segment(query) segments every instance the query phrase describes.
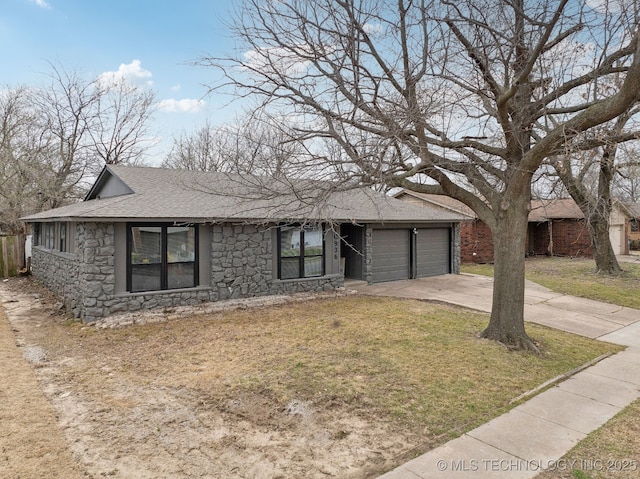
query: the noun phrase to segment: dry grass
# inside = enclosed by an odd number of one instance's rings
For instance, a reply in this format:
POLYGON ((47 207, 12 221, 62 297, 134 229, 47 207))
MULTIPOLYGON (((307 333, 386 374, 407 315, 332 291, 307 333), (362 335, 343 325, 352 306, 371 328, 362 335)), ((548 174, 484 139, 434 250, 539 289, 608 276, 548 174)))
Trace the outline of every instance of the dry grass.
POLYGON ((367 420, 384 421, 424 436, 427 443, 442 442, 508 410, 511 399, 543 382, 617 347, 534 325, 529 325, 529 334, 539 342, 544 353, 541 357, 508 350, 498 344, 479 339, 477 335, 486 325, 487 315, 456 308, 416 301, 366 297, 347 297, 245 311, 239 311, 116 330, 97 330, 73 324, 65 326, 53 340, 68 353, 92 357, 91 361, 82 362, 91 368, 80 373, 85 381, 104 381, 103 369, 107 367, 114 382, 120 376, 135 383, 195 389, 212 408, 233 397, 244 394, 257 395, 282 406, 294 399, 309 401, 318 407, 342 406, 367 420))

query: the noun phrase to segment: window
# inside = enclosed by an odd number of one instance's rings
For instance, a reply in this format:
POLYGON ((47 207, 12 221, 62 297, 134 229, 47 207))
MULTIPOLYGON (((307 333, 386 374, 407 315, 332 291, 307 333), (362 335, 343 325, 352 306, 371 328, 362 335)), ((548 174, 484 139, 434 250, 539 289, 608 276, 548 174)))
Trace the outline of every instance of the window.
POLYGON ((639 232, 640 230, 640 221, 637 219, 633 219, 630 221, 631 231, 632 232, 639 232))
POLYGON ((316 277, 324 275, 324 234, 321 227, 281 227, 278 232, 279 252, 279 279, 287 279, 316 277))
POLYGON ((197 283, 197 226, 139 225, 128 225, 128 291, 133 292, 139 292, 196 287, 197 283))
POLYGON ((43 246, 48 249, 53 249, 55 245, 55 223, 45 223, 44 226, 43 246))
POLYGON ((65 223, 61 223, 59 224, 59 228, 58 241, 59 251, 63 252, 67 252, 67 224, 65 223))

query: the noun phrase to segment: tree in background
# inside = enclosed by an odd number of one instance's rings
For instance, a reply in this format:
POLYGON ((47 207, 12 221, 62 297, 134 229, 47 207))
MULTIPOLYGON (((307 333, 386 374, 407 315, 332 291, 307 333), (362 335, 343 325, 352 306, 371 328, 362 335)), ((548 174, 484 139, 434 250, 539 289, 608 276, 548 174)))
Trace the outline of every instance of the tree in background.
POLYGON ((576 145, 580 149, 587 150, 576 153, 567 153, 550 159, 566 189, 580 208, 585 217, 589 231, 596 264, 596 272, 613 275, 621 274, 621 270, 611 243, 610 234, 610 220, 614 198, 612 190, 621 161, 621 142, 634 140, 640 136, 637 123, 629 130, 628 126, 640 110, 636 105, 609 124, 604 125, 595 131, 595 136, 591 138, 580 138, 576 145))
POLYGON ((23 233, 24 225, 18 220, 24 211, 35 211, 40 205, 37 194, 38 188, 37 179, 42 176, 39 166, 46 156, 48 149, 47 141, 43 138, 39 119, 32 107, 31 91, 23 87, 0 90, 0 232, 15 234, 23 233))
POLYGON ((234 173, 246 173, 254 175, 270 177, 280 177, 291 170, 305 155, 302 144, 291 139, 286 129, 281 128, 282 123, 267 117, 249 114, 233 123, 215 128, 208 123, 193 132, 174 139, 172 149, 163 162, 162 167, 192 170, 234 173))
POLYGON ((225 79, 213 88, 233 88, 239 97, 252 96, 266 111, 286 112, 291 134, 312 153, 307 168, 340 173, 342 182, 361 185, 380 184, 402 187, 421 192, 447 194, 470 206, 491 229, 495 247, 495 278, 491 319, 481 336, 503 342, 513 348, 538 350, 524 330, 524 265, 528 210, 530 206, 532 178, 545 159, 564 152, 575 138, 627 112, 640 98, 640 41, 637 12, 603 1, 593 8, 586 3, 563 0, 455 0, 402 0, 392 3, 372 0, 245 0, 231 27, 246 53, 239 57, 201 59, 201 64, 219 68, 225 79), (589 86, 614 74, 625 78, 618 89, 594 100, 583 97, 589 86))
POLYGON ((621 145, 618 152, 618 156, 622 156, 617 170, 618 176, 614 184, 614 188, 619 197, 625 201, 633 203, 640 202, 640 150, 637 143, 621 145))
POLYGON ((147 131, 148 122, 155 111, 155 93, 147 88, 142 88, 129 82, 123 78, 99 78, 94 84, 100 99, 96 105, 95 117, 88 131, 93 148, 104 164, 123 164, 136 165, 142 162, 145 150, 152 142, 147 131))
POLYGON ((0 229, 10 233, 22 232, 23 225, 17 220, 23 215, 59 206, 82 197, 89 182, 105 164, 140 162, 147 141, 146 127, 153 112, 153 92, 129 84, 122 80, 88 79, 52 65, 48 84, 43 87, 8 87, 0 91, 0 229))

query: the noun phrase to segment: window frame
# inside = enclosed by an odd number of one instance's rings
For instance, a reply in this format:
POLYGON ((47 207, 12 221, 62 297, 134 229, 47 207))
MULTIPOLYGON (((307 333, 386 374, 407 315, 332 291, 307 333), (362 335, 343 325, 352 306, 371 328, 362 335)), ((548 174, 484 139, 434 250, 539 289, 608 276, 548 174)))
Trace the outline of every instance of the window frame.
POLYGON ((136 222, 131 222, 126 224, 126 263, 127 275, 126 288, 127 292, 134 294, 141 293, 160 292, 167 292, 198 287, 199 283, 199 224, 154 223, 136 222), (133 265, 132 261, 133 229, 141 227, 147 227, 160 228, 160 263, 156 263, 160 265, 160 287, 157 289, 149 289, 133 290, 133 265), (173 227, 184 227, 193 228, 194 234, 194 256, 193 261, 170 261, 168 248, 169 244, 168 237, 168 230, 173 227), (193 281, 191 286, 177 287, 169 287, 169 266, 176 264, 193 264, 193 281))
POLYGON ((636 218, 634 218, 630 220, 630 232, 634 233, 639 232, 640 232, 640 219, 636 218))
POLYGON ((316 226, 310 225, 282 225, 277 228, 277 273, 278 279, 283 280, 310 279, 322 277, 326 275, 326 245, 325 230, 324 223, 316 226), (294 256, 282 256, 282 233, 284 228, 298 231, 300 240, 300 250, 298 255, 294 256), (306 254, 306 250, 305 231, 316 231, 320 233, 321 239, 321 254, 306 254), (289 277, 283 278, 282 258, 298 258, 298 275, 294 277, 289 277), (314 275, 307 275, 305 268, 305 259, 310 258, 320 258, 321 264, 321 270, 320 274, 314 275))

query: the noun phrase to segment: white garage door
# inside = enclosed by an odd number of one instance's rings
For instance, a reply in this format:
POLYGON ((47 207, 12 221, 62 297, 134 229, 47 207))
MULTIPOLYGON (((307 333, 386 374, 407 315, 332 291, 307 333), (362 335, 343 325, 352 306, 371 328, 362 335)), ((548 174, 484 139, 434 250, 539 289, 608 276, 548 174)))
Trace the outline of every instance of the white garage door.
POLYGON ((609 231, 611 244, 614 252, 617 256, 624 253, 622 242, 623 238, 623 226, 616 225, 610 227, 609 231))
POLYGON ((372 282, 378 282, 400 280, 405 279, 409 279, 411 273, 410 260, 411 256, 410 251, 410 230, 406 229, 392 229, 386 230, 378 229, 373 231, 372 275, 372 282))

